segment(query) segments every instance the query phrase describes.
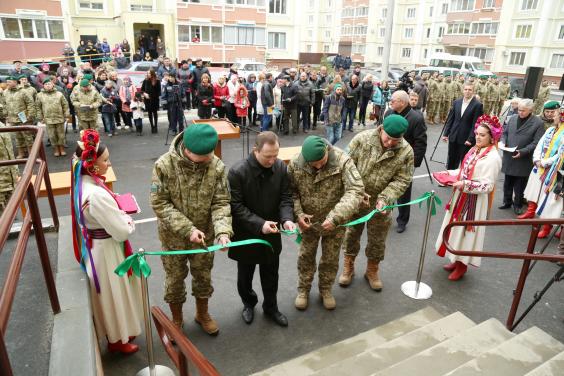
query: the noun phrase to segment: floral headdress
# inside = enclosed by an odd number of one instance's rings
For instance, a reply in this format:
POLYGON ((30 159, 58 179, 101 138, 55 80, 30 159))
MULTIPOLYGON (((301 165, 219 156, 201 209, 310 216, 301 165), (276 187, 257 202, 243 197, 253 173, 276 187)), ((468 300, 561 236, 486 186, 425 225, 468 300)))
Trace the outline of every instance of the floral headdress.
POLYGON ((90 129, 80 131, 80 140, 77 142, 82 152, 80 156, 80 160, 82 161, 82 166, 89 171, 94 165, 96 161, 97 157, 97 153, 99 145, 99 135, 97 131, 90 129))
POLYGON ((499 121, 499 119, 495 116, 485 115, 481 115, 477 120, 475 125, 475 129, 481 126, 487 127, 490 131, 494 142, 498 142, 501 137, 503 130, 502 126, 499 121))

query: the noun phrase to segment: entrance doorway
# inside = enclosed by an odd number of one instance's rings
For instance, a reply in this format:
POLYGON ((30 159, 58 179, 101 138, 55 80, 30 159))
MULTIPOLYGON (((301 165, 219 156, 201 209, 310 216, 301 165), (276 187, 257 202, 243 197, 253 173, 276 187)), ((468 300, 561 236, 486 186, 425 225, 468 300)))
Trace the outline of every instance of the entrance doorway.
POLYGON ((156 59, 158 56, 156 45, 157 45, 157 38, 160 38, 162 42, 166 45, 166 41, 164 39, 164 24, 140 23, 134 23, 133 27, 135 43, 135 47, 136 51, 140 49, 143 58, 148 51, 153 59, 156 59))

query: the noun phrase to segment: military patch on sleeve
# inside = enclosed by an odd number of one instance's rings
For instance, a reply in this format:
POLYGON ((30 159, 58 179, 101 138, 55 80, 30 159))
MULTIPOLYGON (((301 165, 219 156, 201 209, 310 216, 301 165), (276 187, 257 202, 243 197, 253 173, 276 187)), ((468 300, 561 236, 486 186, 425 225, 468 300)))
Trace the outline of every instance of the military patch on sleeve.
POLYGON ((152 183, 151 188, 151 193, 157 193, 159 190, 159 185, 155 184, 157 183, 152 183))
POLYGON ((362 179, 357 169, 355 168, 349 168, 348 171, 349 177, 354 181, 362 181, 362 179))

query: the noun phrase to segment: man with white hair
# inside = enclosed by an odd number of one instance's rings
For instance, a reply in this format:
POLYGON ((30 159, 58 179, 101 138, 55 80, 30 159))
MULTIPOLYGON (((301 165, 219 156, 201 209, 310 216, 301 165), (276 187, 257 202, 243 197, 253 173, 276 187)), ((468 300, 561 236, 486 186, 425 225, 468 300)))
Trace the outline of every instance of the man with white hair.
POLYGON ((537 144, 544 132, 544 126, 542 120, 537 116, 533 114, 534 104, 531 99, 522 99, 519 103, 517 116, 513 116, 509 119, 502 135, 501 142, 508 148, 516 148, 514 152, 507 151, 503 151, 502 171, 505 175, 503 205, 498 209, 507 209, 513 206, 515 214, 519 215, 523 213, 524 190, 526 186, 529 175, 533 166, 532 156, 537 144))

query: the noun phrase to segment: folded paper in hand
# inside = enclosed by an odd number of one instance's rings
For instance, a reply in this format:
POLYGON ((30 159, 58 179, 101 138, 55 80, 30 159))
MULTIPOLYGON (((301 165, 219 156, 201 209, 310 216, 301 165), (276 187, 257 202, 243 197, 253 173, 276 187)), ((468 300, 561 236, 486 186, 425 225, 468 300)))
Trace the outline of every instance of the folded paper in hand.
POLYGON ((517 147, 508 147, 504 144, 503 143, 499 143, 498 146, 499 150, 505 151, 507 152, 514 153, 517 149, 517 147))
POLYGON ((127 193, 119 195, 119 194, 114 195, 119 208, 128 214, 135 214, 140 213, 140 209, 135 198, 132 193, 127 193))
POLYGON ((17 114, 17 115, 19 119, 22 123, 26 123, 27 121, 27 117, 24 111, 22 111, 17 114))

